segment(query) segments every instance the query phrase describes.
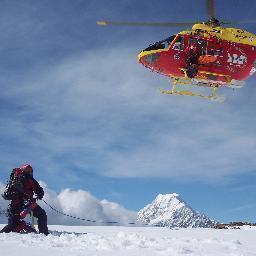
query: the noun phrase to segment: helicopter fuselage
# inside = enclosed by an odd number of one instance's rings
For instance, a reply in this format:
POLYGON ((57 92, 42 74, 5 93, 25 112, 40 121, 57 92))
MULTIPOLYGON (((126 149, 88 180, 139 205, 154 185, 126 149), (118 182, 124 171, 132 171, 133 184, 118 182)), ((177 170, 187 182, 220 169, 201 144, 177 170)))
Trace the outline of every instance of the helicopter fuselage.
POLYGON ((256 70, 256 36, 253 34, 241 29, 234 28, 212 27, 205 24, 195 24, 190 31, 183 31, 174 36, 168 38, 164 40, 151 45, 139 53, 138 58, 139 62, 151 70, 162 74, 169 77, 178 78, 183 78, 187 76, 185 71, 187 64, 187 53, 186 49, 193 44, 197 44, 201 56, 206 55, 216 57, 214 62, 201 65, 199 65, 199 71, 195 78, 211 82, 220 86, 225 86, 229 84, 233 81, 233 84, 238 84, 249 78, 256 70))

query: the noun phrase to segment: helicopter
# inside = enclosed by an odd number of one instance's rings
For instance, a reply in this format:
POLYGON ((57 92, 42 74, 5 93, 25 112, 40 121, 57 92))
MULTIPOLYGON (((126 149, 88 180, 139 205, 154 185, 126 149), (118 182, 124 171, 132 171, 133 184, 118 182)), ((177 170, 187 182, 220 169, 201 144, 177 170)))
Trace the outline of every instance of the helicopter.
POLYGON ((223 102, 225 98, 217 94, 217 90, 222 87, 237 89, 243 87, 247 79, 256 72, 256 35, 242 29, 234 28, 226 28, 221 25, 244 23, 255 23, 256 21, 226 22, 220 22, 215 16, 215 4, 214 0, 206 0, 206 3, 209 20, 205 22, 182 22, 178 23, 170 22, 127 22, 105 21, 97 21, 98 25, 104 26, 108 25, 143 26, 185 27, 192 26, 191 30, 184 30, 163 40, 151 44, 138 54, 138 61, 144 66, 152 71, 159 73, 170 78, 171 82, 171 89, 167 90, 159 90, 164 94, 192 96, 223 102), (207 93, 194 90, 194 88, 207 88, 207 93))

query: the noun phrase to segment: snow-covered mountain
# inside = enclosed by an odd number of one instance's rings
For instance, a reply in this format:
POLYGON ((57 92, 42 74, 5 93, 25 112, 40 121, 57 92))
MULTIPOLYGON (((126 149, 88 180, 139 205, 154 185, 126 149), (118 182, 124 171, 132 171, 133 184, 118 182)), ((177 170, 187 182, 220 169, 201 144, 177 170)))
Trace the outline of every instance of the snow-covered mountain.
POLYGON ((183 201, 178 194, 174 193, 172 194, 164 194, 166 195, 159 194, 153 202, 142 209, 138 213, 138 219, 141 221, 150 225, 165 227, 186 227, 184 228, 191 227, 212 227, 216 222, 210 219, 206 216, 194 210, 183 201))

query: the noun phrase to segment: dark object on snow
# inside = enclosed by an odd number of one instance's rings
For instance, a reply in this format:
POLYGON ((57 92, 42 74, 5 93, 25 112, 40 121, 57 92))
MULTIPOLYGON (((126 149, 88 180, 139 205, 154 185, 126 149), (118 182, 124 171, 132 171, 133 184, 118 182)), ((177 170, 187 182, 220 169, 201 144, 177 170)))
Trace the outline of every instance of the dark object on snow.
POLYGON ((11 200, 8 211, 8 223, 0 232, 20 232, 20 228, 24 227, 24 221, 20 219, 26 215, 24 211, 29 208, 28 212, 32 210, 34 217, 38 218, 38 225, 39 233, 49 234, 47 224, 47 217, 46 213, 40 206, 36 204, 36 200, 33 195, 35 195, 37 199, 42 199, 44 195, 44 190, 39 184, 33 177, 33 170, 30 165, 26 164, 18 168, 13 169, 10 178, 3 195, 4 199, 11 200))
POLYGON ((33 233, 31 232, 37 233, 35 229, 23 220, 22 220, 18 211, 17 212, 18 208, 16 209, 12 209, 11 208, 12 212, 9 212, 8 221, 8 225, 5 226, 0 232, 1 233, 17 232, 20 233, 33 233))
POLYGON ((226 224, 228 223, 224 224, 226 223, 218 223, 215 225, 214 226, 215 229, 240 229, 240 227, 245 226, 256 226, 256 223, 244 222, 229 222, 231 223, 226 224))

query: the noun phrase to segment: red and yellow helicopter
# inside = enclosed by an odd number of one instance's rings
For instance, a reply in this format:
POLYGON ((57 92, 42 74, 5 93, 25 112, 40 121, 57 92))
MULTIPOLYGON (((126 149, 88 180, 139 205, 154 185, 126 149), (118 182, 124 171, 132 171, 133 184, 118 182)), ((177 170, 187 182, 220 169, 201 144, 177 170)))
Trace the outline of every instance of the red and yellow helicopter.
POLYGON ((165 94, 176 94, 190 96, 195 96, 213 100, 223 100, 223 97, 216 94, 219 87, 237 88, 241 88, 245 82, 256 70, 256 35, 248 32, 242 29, 234 28, 225 28, 221 26, 225 24, 242 23, 255 23, 255 21, 229 22, 220 22, 215 17, 214 0, 206 0, 208 14, 210 17, 209 21, 195 24, 191 22, 177 23, 133 22, 98 21, 97 25, 117 25, 140 26, 181 26, 185 27, 193 25, 191 30, 182 31, 165 39, 152 44, 138 54, 138 61, 144 66, 154 71, 171 78, 172 86, 171 90, 160 90, 165 94), (198 57, 193 65, 196 70, 192 76, 188 72, 191 68, 191 63, 188 63, 188 55, 191 48, 196 49, 198 57), (206 94, 193 90, 193 87, 201 87, 208 88, 211 90, 206 94), (184 90, 184 84, 187 89, 184 90))

